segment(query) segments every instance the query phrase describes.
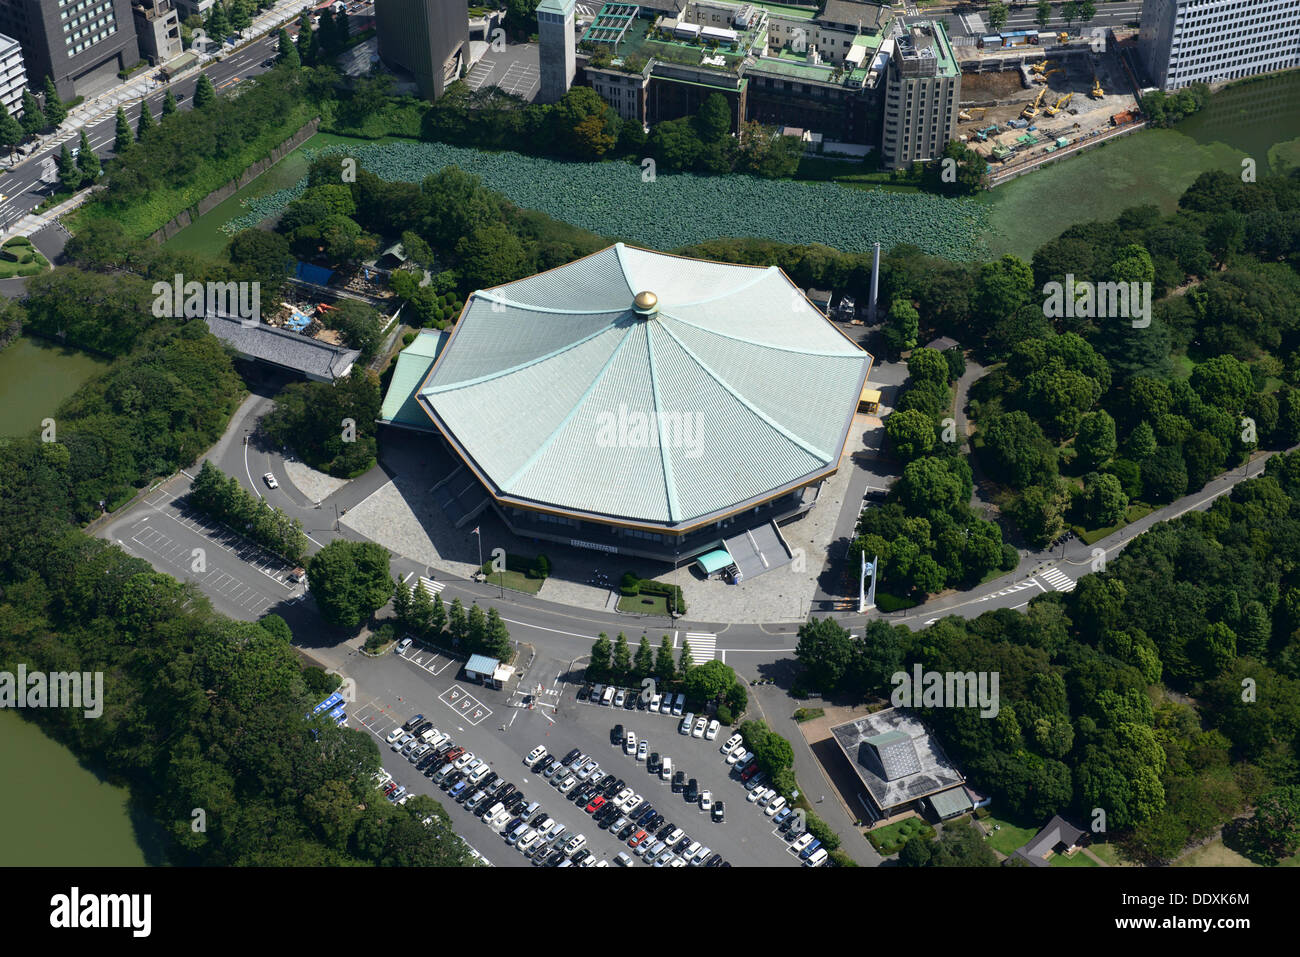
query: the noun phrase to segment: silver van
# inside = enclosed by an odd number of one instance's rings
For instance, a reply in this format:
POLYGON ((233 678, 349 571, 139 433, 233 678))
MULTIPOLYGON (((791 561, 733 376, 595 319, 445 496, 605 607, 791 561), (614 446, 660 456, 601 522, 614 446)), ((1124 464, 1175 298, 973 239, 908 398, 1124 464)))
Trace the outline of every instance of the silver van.
POLYGON ((685 707, 686 699, 684 693, 677 693, 675 702, 673 706, 672 713, 675 716, 682 716, 685 707))

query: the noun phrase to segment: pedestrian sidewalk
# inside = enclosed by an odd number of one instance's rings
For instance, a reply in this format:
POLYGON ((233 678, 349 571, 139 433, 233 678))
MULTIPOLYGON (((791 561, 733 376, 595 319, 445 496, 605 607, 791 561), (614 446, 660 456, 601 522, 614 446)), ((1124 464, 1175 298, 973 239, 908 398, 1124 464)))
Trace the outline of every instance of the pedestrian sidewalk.
POLYGON ((78 208, 85 203, 99 190, 105 188, 102 184, 83 190, 56 206, 40 212, 33 211, 26 214, 10 226, 0 229, 0 237, 6 239, 18 236, 29 237, 52 224, 64 229, 59 217, 78 208))

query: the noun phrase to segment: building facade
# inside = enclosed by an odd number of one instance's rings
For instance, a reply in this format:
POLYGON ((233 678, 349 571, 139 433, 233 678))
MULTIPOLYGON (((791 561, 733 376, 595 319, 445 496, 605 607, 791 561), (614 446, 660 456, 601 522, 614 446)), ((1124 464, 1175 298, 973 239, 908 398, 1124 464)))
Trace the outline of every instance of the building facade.
POLYGON ((22 95, 27 86, 26 72, 21 48, 18 42, 11 37, 0 35, 0 99, 11 116, 22 116, 22 95))
POLYGON ((376 0, 374 9, 379 56, 387 68, 410 75, 424 98, 432 100, 441 96, 447 85, 457 79, 468 60, 468 12, 463 0, 376 0))
POLYGON ((1151 83, 1162 90, 1172 91, 1197 82, 1215 83, 1300 67, 1300 4, 1293 0, 1145 0, 1140 23, 1139 46, 1151 83))
POLYGON ((543 0, 536 8, 538 27, 540 81, 539 102, 550 103, 559 100, 572 86, 576 71, 575 0, 543 0))
POLYGON ((141 57, 148 60, 151 65, 159 65, 181 54, 182 48, 179 13, 171 0, 133 0, 132 11, 141 57))
POLYGON ((937 158, 951 140, 956 123, 960 97, 960 71, 942 24, 935 22, 916 22, 898 30, 892 38, 893 48, 886 70, 881 147, 882 163, 887 168, 896 169, 937 158))
POLYGON ((129 0, 0 0, 0 32, 17 40, 22 48, 29 82, 42 89, 45 77, 52 77, 60 99, 68 100, 78 95, 89 96, 118 83, 118 72, 139 62, 139 54, 129 0))

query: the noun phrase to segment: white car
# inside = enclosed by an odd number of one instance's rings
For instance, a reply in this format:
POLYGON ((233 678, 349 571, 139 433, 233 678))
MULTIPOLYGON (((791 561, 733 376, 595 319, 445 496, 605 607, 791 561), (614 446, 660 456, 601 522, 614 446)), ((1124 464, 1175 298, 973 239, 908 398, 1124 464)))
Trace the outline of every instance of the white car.
POLYGON ((634 793, 633 789, 629 787, 625 787, 617 793, 612 802, 616 807, 622 807, 623 802, 632 797, 634 793))
POLYGON ((648 741, 643 740, 638 744, 636 758, 637 761, 642 761, 646 760, 648 752, 648 741))
POLYGON ((679 725, 679 733, 689 736, 691 734, 692 726, 694 722, 694 713, 687 713, 682 719, 679 725))
POLYGON ((691 736, 698 739, 703 737, 707 724, 707 718, 701 717, 696 720, 691 736))
POLYGON ((718 734, 720 726, 720 722, 714 718, 709 724, 705 734, 706 740, 715 740, 718 734))
POLYGON ((732 765, 736 765, 741 759, 743 757, 747 755, 752 759, 752 752, 746 751, 743 746, 740 746, 727 757, 727 764, 732 765))
POLYGON ((414 740, 414 735, 408 732, 403 731, 400 737, 393 742, 391 749, 396 752, 400 752, 408 743, 414 740))
POLYGON ((746 800, 752 803, 757 802, 766 792, 767 788, 756 788, 749 792, 746 800))
POLYGON ((828 854, 825 848, 819 848, 805 861, 803 866, 810 867, 819 867, 827 860, 828 854))
POLYGON ((798 854, 807 848, 815 838, 811 832, 806 832, 796 840, 791 846, 791 850, 798 854))
POLYGON ((712 796, 710 790, 705 790, 700 793, 699 800, 699 804, 701 811, 707 812, 711 811, 712 805, 712 796))
POLYGON ((614 702, 614 707, 621 708, 624 706, 626 699, 626 689, 618 689, 614 702))
POLYGON ((625 814, 629 814, 644 802, 641 795, 635 793, 626 799, 621 809, 625 814))
POLYGON ((570 774, 562 781, 558 787, 558 790, 563 794, 567 794, 577 785, 577 779, 574 775, 570 774))
POLYGON ((630 755, 635 754, 637 747, 637 740, 635 732, 629 731, 627 734, 624 744, 624 748, 625 754, 630 755))
POLYGON ((740 733, 735 733, 728 738, 723 744, 720 749, 720 753, 724 755, 730 755, 743 741, 743 737, 740 733))
POLYGON ((412 644, 412 639, 408 637, 409 638, 404 638, 396 645, 396 650, 399 655, 405 653, 412 644))
POLYGON ((475 756, 473 752, 467 752, 455 761, 454 766, 456 770, 463 770, 475 760, 475 756))
POLYGON ((786 800, 784 796, 779 796, 769 802, 765 812, 767 816, 772 817, 783 809, 786 805, 786 800))
POLYGON ((263 479, 267 486, 272 489, 278 488, 278 482, 271 472, 264 473, 263 479))
POLYGON ((402 727, 398 726, 386 737, 386 743, 390 744, 390 745, 396 742, 408 733, 402 727))
POLYGON ((523 762, 530 767, 547 752, 545 746, 539 745, 527 754, 523 762))

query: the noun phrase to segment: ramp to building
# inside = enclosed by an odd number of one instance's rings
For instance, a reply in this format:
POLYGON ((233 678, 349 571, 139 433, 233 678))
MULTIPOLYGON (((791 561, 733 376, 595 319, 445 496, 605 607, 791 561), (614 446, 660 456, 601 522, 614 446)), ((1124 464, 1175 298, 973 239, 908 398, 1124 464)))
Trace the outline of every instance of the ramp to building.
POLYGON ((432 488, 431 497, 454 527, 460 528, 481 513, 488 503, 488 494, 471 471, 460 465, 453 473, 432 488))
POLYGON ((771 522, 725 540, 724 545, 733 558, 740 573, 740 580, 747 580, 756 576, 791 563, 794 557, 775 523, 771 522))

